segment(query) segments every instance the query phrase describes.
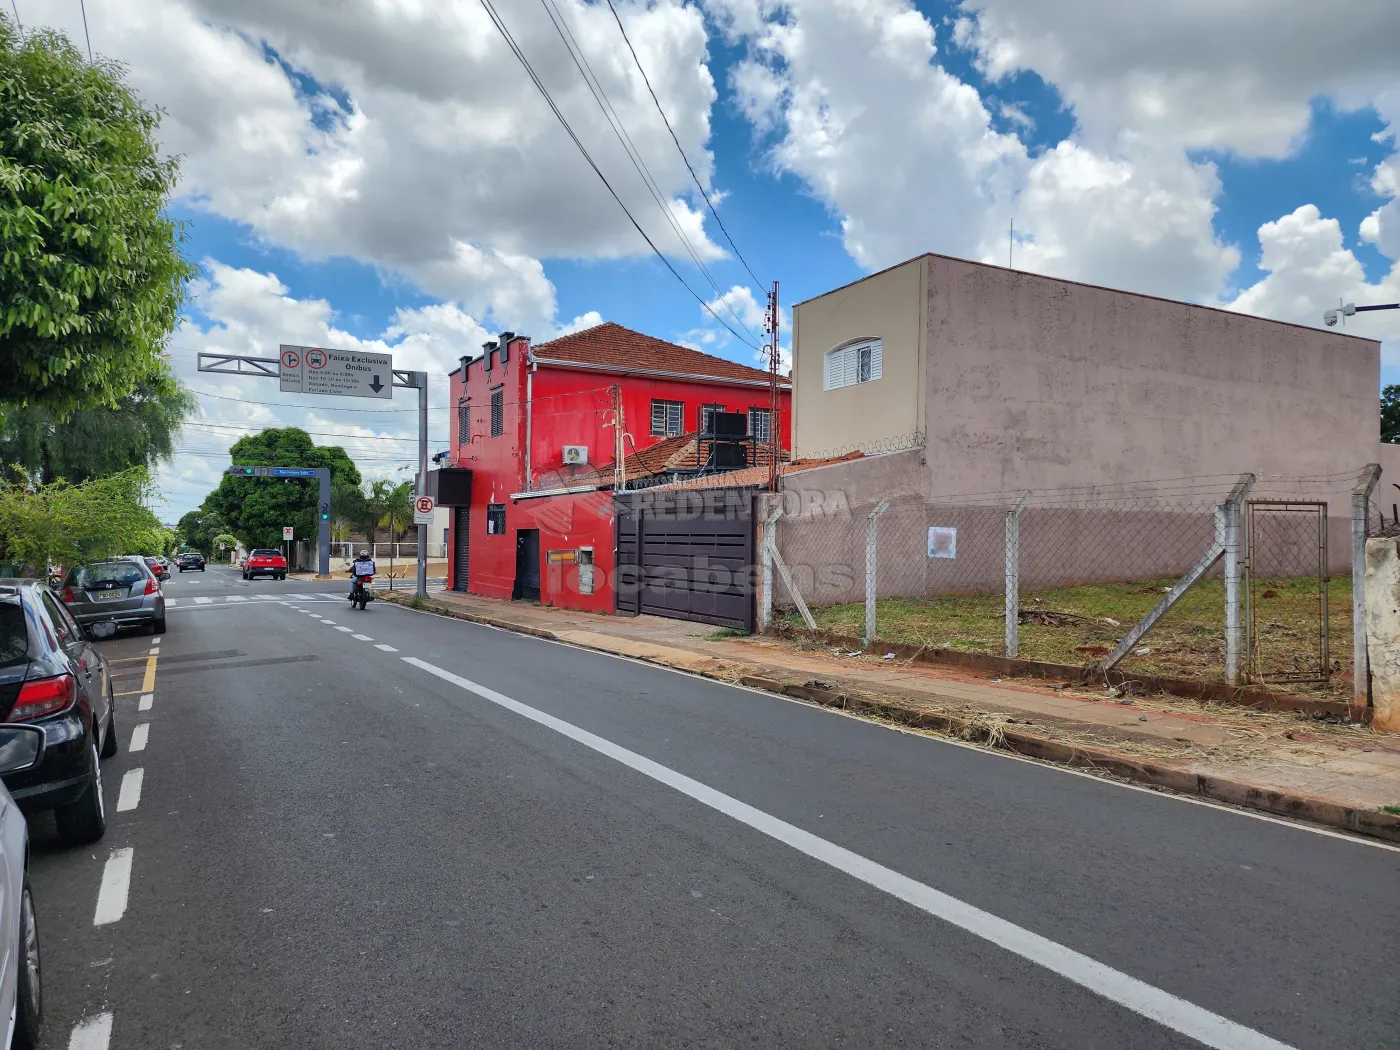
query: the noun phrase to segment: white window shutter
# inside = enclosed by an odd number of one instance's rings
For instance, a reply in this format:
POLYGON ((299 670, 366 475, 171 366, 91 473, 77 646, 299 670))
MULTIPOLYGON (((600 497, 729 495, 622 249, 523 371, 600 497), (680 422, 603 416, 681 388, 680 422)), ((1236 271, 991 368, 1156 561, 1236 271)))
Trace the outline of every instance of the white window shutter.
POLYGON ((875 340, 871 345, 870 381, 873 381, 882 378, 882 340, 875 340))
POLYGON ((830 390, 840 386, 840 351, 832 351, 825 354, 824 365, 824 389, 830 390))
POLYGON ((843 386, 856 385, 859 381, 859 347, 848 347, 842 352, 843 362, 843 386))

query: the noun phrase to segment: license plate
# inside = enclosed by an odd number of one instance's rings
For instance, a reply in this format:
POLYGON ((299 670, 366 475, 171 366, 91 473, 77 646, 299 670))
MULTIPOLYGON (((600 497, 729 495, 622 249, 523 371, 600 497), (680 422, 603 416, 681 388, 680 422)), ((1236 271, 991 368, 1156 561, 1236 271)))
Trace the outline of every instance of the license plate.
POLYGON ((126 596, 123 590, 107 590, 94 593, 94 598, 98 601, 105 601, 118 600, 126 596))

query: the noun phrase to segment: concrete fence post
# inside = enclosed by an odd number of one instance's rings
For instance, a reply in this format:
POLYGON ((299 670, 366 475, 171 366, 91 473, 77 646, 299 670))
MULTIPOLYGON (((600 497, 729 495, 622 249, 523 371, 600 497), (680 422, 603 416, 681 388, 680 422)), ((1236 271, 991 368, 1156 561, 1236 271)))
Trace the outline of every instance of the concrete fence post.
POLYGON ((1006 658, 1015 658, 1018 654, 1019 632, 1019 517, 1030 495, 1029 489, 1021 493, 1016 503, 1005 515, 1005 602, 1004 606, 1005 626, 1004 649, 1006 658))
POLYGON ((1373 463, 1365 466, 1359 474, 1351 495, 1353 653, 1353 705, 1366 707, 1370 699, 1366 620, 1366 544, 1369 520, 1369 501, 1381 475, 1381 465, 1373 463))
POLYGON ((878 569, 877 552, 877 521, 889 506, 889 500, 885 499, 878 504, 867 518, 866 531, 865 627, 863 643, 867 647, 876 633, 876 610, 878 569))
POLYGON ((773 499, 773 505, 763 523, 763 534, 760 546, 760 553, 762 574, 760 606, 758 612, 759 632, 766 632, 771 624, 774 596, 773 578, 774 572, 773 552, 776 542, 776 523, 783 513, 783 507, 780 499, 773 499))
POLYGON ((1243 569, 1247 555, 1244 525, 1244 507, 1248 494, 1255 482, 1255 474, 1244 474, 1239 480, 1222 507, 1224 519, 1222 534, 1225 604, 1225 680, 1234 687, 1243 684, 1245 660, 1244 651, 1245 634, 1241 605, 1243 569))

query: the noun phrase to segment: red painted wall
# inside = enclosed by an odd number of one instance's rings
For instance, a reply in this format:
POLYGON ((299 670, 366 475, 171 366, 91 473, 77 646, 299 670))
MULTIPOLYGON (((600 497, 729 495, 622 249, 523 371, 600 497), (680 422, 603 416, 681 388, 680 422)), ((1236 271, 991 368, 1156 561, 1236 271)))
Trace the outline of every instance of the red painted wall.
MULTIPOLYGON (((515 584, 517 530, 540 529, 541 603, 600 612, 612 612, 613 520, 611 493, 600 492, 511 500, 510 495, 525 490, 525 410, 528 342, 512 340, 503 361, 493 352, 488 370, 482 358, 473 361, 451 376, 450 440, 456 464, 473 470, 470 518, 469 593, 510 600, 515 584), (577 565, 550 565, 547 556, 549 550, 572 550, 592 546, 595 560, 594 594, 579 593, 577 565), (490 401, 493 388, 503 391, 503 433, 490 435, 490 401), (487 534, 487 505, 505 504, 506 531, 499 535, 487 534)), ((569 469, 581 473, 613 461, 615 445, 611 386, 621 386, 627 454, 664 440, 650 433, 651 400, 660 399, 684 402, 684 432, 698 429, 700 406, 717 403, 734 412, 769 407, 768 388, 643 376, 620 376, 591 370, 541 366, 533 374, 529 473, 533 479, 563 470, 563 445, 582 445, 588 448, 588 465, 569 469)), ((779 390, 779 432, 782 445, 790 448, 791 391, 779 390)), ((449 540, 448 582, 455 580, 455 514, 449 540)))

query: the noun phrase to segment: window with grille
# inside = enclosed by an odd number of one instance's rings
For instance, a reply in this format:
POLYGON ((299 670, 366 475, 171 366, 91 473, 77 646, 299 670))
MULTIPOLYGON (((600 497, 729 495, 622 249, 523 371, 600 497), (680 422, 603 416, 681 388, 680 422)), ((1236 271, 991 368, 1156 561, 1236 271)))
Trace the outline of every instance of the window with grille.
POLYGON ((491 415, 491 436, 500 436, 503 432, 503 389, 497 389, 491 393, 490 409, 491 415))
POLYGON ((700 433, 711 433, 713 429, 713 417, 716 412, 727 412, 726 406, 715 404, 708 404, 699 406, 698 421, 700 433))
POLYGON ((767 442, 771 440, 770 419, 770 408, 749 408, 748 415, 748 427, 750 436, 760 442, 767 442))
POLYGON ((487 533, 491 535, 504 535, 506 530, 505 505, 501 504, 488 504, 486 517, 487 533))
POLYGON ((673 436, 683 433, 683 419, 684 403, 679 401, 651 400, 651 435, 656 436, 673 436))
POLYGON ((828 390, 882 379, 882 339, 861 341, 831 350, 825 356, 824 389, 828 390))

